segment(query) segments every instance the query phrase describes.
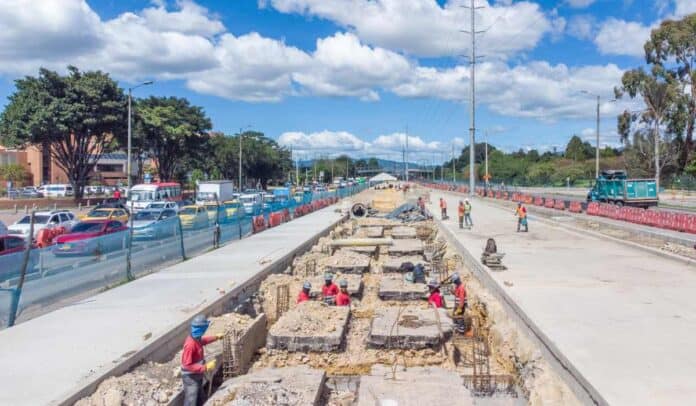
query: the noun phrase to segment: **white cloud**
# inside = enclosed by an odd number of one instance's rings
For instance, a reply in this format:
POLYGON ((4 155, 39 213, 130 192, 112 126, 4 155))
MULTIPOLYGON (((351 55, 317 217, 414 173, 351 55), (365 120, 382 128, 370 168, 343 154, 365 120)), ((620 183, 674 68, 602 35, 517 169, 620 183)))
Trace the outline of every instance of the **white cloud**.
POLYGON ((689 14, 696 12, 696 0, 674 0, 675 5, 674 18, 681 18, 689 14))
POLYGON ((351 133, 343 131, 335 131, 323 130, 325 131, 311 133, 297 132, 286 132, 280 135, 278 139, 278 144, 290 147, 297 151, 307 152, 311 151, 320 153, 365 151, 369 144, 351 133))
MULTIPOLYGON (((469 51, 470 38, 460 31, 467 28, 470 17, 469 11, 462 6, 469 3, 456 0, 447 1, 443 7, 433 0, 265 0, 258 2, 261 7, 270 6, 281 12, 294 13, 324 18, 352 31, 362 40, 368 44, 405 52, 412 55, 429 57, 458 55, 469 51)), ((486 1, 477 1, 477 6, 487 6, 477 12, 477 30, 491 28, 479 38, 481 49, 486 49, 487 57, 508 56, 535 47, 546 33, 554 32, 554 23, 544 13, 538 4, 525 1, 511 3, 502 1, 491 5, 486 1)))
POLYGON ((201 6, 190 0, 178 0, 176 3, 178 7, 178 11, 169 11, 163 4, 159 4, 158 7, 145 9, 142 14, 147 21, 150 28, 157 31, 174 31, 190 35, 214 36, 225 31, 223 23, 217 19, 210 18, 208 10, 201 6))
POLYGON ((577 8, 584 8, 589 6, 595 2, 595 0, 566 0, 566 5, 567 3, 570 7, 577 8))
POLYGON ((621 20, 613 18, 610 18, 603 22, 594 41, 601 53, 604 54, 623 55, 640 57, 644 55, 643 45, 649 38, 652 27, 646 26, 640 23, 621 20))
POLYGON ((571 18, 568 24, 567 31, 569 35, 578 39, 585 40, 589 40, 594 38, 595 24, 596 24, 594 16, 589 15, 578 15, 571 18))

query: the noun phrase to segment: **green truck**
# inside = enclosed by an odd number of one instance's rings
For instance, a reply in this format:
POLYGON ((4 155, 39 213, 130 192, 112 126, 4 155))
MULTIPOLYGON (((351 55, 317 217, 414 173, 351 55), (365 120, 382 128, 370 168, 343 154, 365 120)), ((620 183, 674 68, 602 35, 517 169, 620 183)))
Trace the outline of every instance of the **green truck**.
POLYGON ((610 170, 606 171, 602 171, 594 183, 587 196, 588 202, 601 202, 615 204, 619 206, 623 205, 644 207, 657 206, 658 202, 658 198, 655 179, 627 179, 627 175, 625 171, 619 170, 610 170))

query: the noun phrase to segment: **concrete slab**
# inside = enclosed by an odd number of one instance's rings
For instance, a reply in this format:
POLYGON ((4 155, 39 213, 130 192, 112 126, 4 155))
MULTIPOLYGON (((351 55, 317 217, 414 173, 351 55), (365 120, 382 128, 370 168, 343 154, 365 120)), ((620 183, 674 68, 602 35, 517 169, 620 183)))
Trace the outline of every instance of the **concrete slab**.
POLYGON ((368 346, 380 348, 390 348, 417 349, 431 347, 437 347, 450 337, 452 333, 453 322, 445 309, 440 309, 428 308, 412 306, 406 307, 390 307, 378 309, 372 321, 368 341, 368 346))
MULTIPOLYGON (((457 230, 456 218, 442 223, 477 260, 488 237, 495 238, 499 251, 506 252, 504 262, 510 270, 502 273, 486 272, 496 288, 508 295, 526 319, 532 323, 551 348, 563 357, 572 373, 578 375, 610 405, 691 404, 696 395, 693 379, 696 374, 696 348, 693 344, 693 333, 696 329, 696 307, 693 302, 696 289, 696 267, 603 238, 567 230, 563 226, 537 222, 532 214, 529 219, 529 233, 515 233, 516 222, 510 211, 493 206, 480 199, 474 199, 476 228, 466 231, 457 230)), ((433 202, 443 195, 451 208, 460 197, 447 193, 433 192, 433 202)))
POLYGON ((400 270, 403 263, 410 262, 415 265, 419 263, 423 264, 426 268, 426 270, 430 268, 429 264, 422 255, 414 255, 412 256, 404 256, 392 257, 390 256, 383 260, 382 267, 382 272, 386 273, 393 272, 401 272, 400 270))
MULTIPOLYGON (((347 289, 350 296, 358 296, 361 294, 363 286, 361 274, 344 273, 344 274, 339 273, 339 274, 334 275, 334 281, 337 285, 341 280, 345 279, 348 283, 347 289)), ((321 289, 324 284, 324 280, 323 276, 320 276, 310 279, 313 288, 310 291, 310 296, 315 298, 321 296, 321 289)))
POLYGON ((399 226, 392 228, 391 233, 392 238, 397 239, 413 239, 417 237, 416 229, 414 227, 406 226, 399 226))
POLYGON ((326 377, 324 371, 304 366, 262 369, 248 374, 226 380, 215 393, 204 405, 208 406, 240 406, 263 405, 319 405, 326 377))
POLYGON ((424 246, 422 241, 418 239, 398 239, 393 241, 393 245, 389 246, 388 251, 389 255, 422 255, 424 250, 424 246))
POLYGON ((342 345, 347 327, 351 309, 347 306, 338 307, 334 306, 328 306, 316 301, 306 301, 287 312, 270 328, 267 340, 267 348, 274 349, 282 349, 292 352, 325 352, 338 350, 342 345))
POLYGON ((341 249, 355 252, 368 255, 373 258, 377 257, 378 247, 376 246, 361 246, 357 247, 349 247, 341 248, 341 249))
POLYGON ((370 375, 360 377, 359 392, 357 406, 387 405, 410 406, 420 406, 425 404, 440 405, 453 405, 464 406, 477 404, 467 388, 463 386, 461 377, 456 372, 437 367, 413 367, 406 369, 398 366, 394 374, 391 366, 378 364, 373 366, 370 375))
POLYGON ((356 273, 360 274, 369 271, 370 263, 371 259, 369 255, 363 255, 362 253, 358 253, 353 250, 347 250, 348 252, 344 251, 336 253, 322 262, 327 272, 350 273, 356 273))
POLYGON ((391 274, 389 275, 383 275, 380 281, 378 296, 383 300, 400 300, 404 301, 409 300, 419 300, 427 295, 428 289, 425 283, 413 283, 405 281, 403 274, 391 274))
POLYGON ((333 226, 341 217, 331 206, 279 226, 170 267, 166 269, 7 329, 0 331, 0 348, 12 348, 12 351, 3 351, 2 360, 13 367, 0 370, 0 380, 3 384, 0 393, 0 405, 36 405, 57 404, 78 395, 87 385, 94 385, 115 368, 130 368, 140 355, 161 347, 160 343, 185 334, 188 320, 198 313, 213 306, 222 307, 224 301, 241 294, 245 287, 259 278, 278 261, 290 260, 293 250, 305 243, 311 243, 318 233, 333 226))
POLYGON ((384 227, 378 226, 374 226, 376 227, 370 227, 365 229, 365 236, 369 238, 379 238, 383 237, 384 233, 384 227))

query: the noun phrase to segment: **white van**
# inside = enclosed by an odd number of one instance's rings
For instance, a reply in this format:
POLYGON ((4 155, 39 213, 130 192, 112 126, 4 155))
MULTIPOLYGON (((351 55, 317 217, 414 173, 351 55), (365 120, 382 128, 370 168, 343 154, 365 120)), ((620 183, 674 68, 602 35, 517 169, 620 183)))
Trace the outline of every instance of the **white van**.
POLYGON ((66 197, 74 195, 73 187, 69 184, 51 184, 43 186, 44 192, 44 197, 66 197))

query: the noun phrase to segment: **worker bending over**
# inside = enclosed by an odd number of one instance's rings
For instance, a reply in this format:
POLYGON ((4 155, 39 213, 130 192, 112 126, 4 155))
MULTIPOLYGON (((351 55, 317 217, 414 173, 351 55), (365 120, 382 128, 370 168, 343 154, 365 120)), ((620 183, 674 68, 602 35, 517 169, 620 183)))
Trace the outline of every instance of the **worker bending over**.
POLYGON ((429 292, 428 303, 438 308, 444 308, 444 301, 441 294, 439 288, 440 286, 436 279, 431 279, 428 284, 429 292))
POLYGON ((469 227, 473 227, 473 222, 471 217, 471 213, 472 207, 468 199, 465 199, 464 204, 464 219, 465 225, 469 227))
POLYGON ((344 279, 339 282, 340 290, 335 299, 336 306, 350 306, 351 300, 348 291, 348 281, 344 279))
POLYGON ((302 289, 298 295, 296 302, 297 304, 310 300, 311 283, 309 281, 305 281, 302 289))
POLYGON ((525 230, 523 231, 528 232, 527 213, 527 209, 523 206, 521 202, 519 202, 515 212, 515 215, 518 217, 517 232, 521 232, 520 231, 521 226, 524 226, 525 230))
POLYGON ((330 273, 326 273, 324 279, 325 283, 322 287, 322 298, 324 303, 331 304, 335 304, 336 295, 339 293, 339 289, 337 285, 333 281, 333 275, 330 273))
POLYGON ((197 315, 192 319, 190 334, 186 339, 184 343, 181 359, 181 369, 184 391, 184 406, 199 406, 204 404, 206 399, 206 392, 203 388, 205 383, 205 372, 215 371, 216 363, 216 359, 206 362, 205 359, 204 346, 223 338, 222 333, 215 336, 202 336, 211 324, 204 315, 197 315))
POLYGON ((467 293, 464 285, 458 273, 452 273, 451 279, 454 285, 453 293, 455 298, 455 304, 454 315, 459 316, 463 315, 466 309, 467 305, 467 293))

